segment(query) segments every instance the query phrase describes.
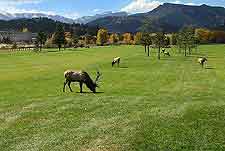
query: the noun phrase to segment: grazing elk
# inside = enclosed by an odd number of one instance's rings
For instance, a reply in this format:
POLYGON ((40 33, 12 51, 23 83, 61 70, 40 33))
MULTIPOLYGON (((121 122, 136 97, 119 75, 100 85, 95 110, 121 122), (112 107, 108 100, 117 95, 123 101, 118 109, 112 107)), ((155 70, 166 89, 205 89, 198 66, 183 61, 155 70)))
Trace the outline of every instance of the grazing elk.
POLYGON ((202 66, 203 69, 205 63, 208 61, 207 58, 203 57, 201 57, 199 58, 198 59, 199 64, 202 66))
POLYGON ((82 89, 83 85, 83 84, 87 84, 85 85, 94 93, 96 93, 96 88, 98 87, 97 83, 101 75, 98 71, 97 74, 97 76, 95 81, 92 80, 87 72, 83 71, 74 71, 68 70, 64 72, 64 76, 66 81, 64 83, 63 92, 65 92, 65 88, 67 84, 69 88, 72 93, 73 91, 71 88, 71 83, 74 82, 78 82, 80 85, 80 93, 83 93, 82 89))
POLYGON ((119 57, 117 57, 113 59, 112 63, 112 67, 117 63, 118 68, 119 67, 121 58, 119 57))
POLYGON ((164 49, 163 48, 162 52, 164 55, 165 56, 171 56, 169 52, 168 52, 164 49))

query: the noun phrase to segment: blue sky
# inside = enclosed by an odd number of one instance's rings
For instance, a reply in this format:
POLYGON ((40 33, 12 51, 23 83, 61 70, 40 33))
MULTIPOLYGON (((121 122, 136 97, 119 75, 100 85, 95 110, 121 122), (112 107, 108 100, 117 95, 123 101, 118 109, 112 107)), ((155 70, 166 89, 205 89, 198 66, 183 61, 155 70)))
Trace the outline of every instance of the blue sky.
POLYGON ((111 11, 115 12, 120 11, 125 11, 130 13, 145 12, 149 11, 155 8, 159 5, 165 2, 184 4, 191 5, 197 5, 206 4, 216 6, 225 6, 225 0, 215 0, 217 1, 209 0, 173 0, 169 1, 163 0, 0 0, 0 12, 9 13, 18 13, 31 12, 36 13, 40 12, 41 13, 56 14, 61 15, 72 18, 76 18, 89 15, 93 15, 98 13, 102 13, 107 11, 111 11))

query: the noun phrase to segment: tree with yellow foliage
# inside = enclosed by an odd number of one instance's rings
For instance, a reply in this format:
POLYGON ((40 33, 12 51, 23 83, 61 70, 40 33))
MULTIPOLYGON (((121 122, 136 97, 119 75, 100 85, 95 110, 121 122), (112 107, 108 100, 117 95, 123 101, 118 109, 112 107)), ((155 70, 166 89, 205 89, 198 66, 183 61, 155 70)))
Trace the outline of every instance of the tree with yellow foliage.
POLYGON ((118 34, 114 33, 110 35, 109 40, 110 44, 114 44, 118 42, 119 41, 119 37, 118 34))
POLYGON ((133 38, 131 33, 127 33, 123 34, 123 42, 126 44, 132 44, 133 42, 133 38))
POLYGON ((23 28, 22 31, 23 33, 28 32, 29 32, 28 28, 23 28))
POLYGON ((106 42, 107 44, 108 38, 108 31, 105 29, 101 29, 98 31, 97 38, 97 42, 96 40, 97 45, 103 46, 106 42))
POLYGON ((203 28, 199 28, 195 30, 195 35, 198 39, 200 43, 209 43, 211 35, 211 34, 210 30, 203 28))
POLYGON ((134 42, 136 45, 140 45, 142 42, 142 38, 143 34, 141 32, 137 32, 135 36, 134 37, 134 42))

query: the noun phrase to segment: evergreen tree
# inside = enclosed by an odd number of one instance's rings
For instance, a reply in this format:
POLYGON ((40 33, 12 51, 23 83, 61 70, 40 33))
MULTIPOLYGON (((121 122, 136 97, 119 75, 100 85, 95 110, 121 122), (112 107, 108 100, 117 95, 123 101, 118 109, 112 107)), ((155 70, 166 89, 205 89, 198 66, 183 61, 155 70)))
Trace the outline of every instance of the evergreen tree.
POLYGON ((164 47, 165 43, 166 36, 165 35, 163 32, 159 32, 155 34, 157 35, 154 36, 154 40, 153 41, 155 45, 158 49, 158 58, 160 61, 161 56, 160 58, 161 48, 164 47))
POLYGON ((43 32, 39 32, 37 36, 37 42, 36 43, 39 47, 40 52, 41 51, 43 46, 45 43, 47 39, 47 35, 43 32))
POLYGON ((64 45, 66 42, 64 41, 66 41, 65 37, 65 33, 63 25, 59 24, 58 23, 54 37, 54 45, 55 43, 58 47, 60 52, 61 49, 63 44, 64 45))

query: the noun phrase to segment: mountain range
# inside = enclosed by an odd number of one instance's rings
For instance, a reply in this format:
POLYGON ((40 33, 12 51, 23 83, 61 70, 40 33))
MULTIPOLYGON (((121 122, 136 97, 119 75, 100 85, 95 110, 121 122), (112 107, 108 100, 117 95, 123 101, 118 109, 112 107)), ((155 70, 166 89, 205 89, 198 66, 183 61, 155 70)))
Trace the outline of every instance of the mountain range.
POLYGON ((117 13, 109 12, 105 12, 101 14, 97 14, 92 16, 85 16, 77 19, 73 19, 65 17, 58 15, 50 15, 42 13, 17 13, 13 14, 9 13, 0 13, 0 20, 4 20, 7 21, 11 20, 27 18, 26 19, 38 18, 43 17, 51 19, 55 21, 59 21, 65 23, 71 23, 69 24, 75 23, 86 24, 97 19, 98 19, 110 16, 116 17, 121 16, 127 16, 129 15, 125 12, 115 12, 117 13))
POLYGON ((147 13, 137 14, 127 16, 117 17, 107 17, 98 19, 88 23, 88 25, 94 26, 95 25, 106 28, 111 32, 136 32, 141 30, 154 31, 160 31, 173 32, 178 30, 185 26, 202 27, 211 28, 215 28, 220 26, 224 26, 225 20, 225 8, 221 7, 214 7, 206 5, 196 6, 184 5, 178 4, 164 3, 164 4, 147 13))
MULTIPOLYGON (((110 32, 115 32, 120 33, 129 32, 134 33, 140 31, 154 32, 156 31, 175 32, 179 30, 184 26, 203 27, 216 29, 225 30, 225 7, 215 7, 206 5, 194 6, 178 4, 164 3, 156 8, 149 12, 145 13, 134 14, 130 15, 125 12, 116 12, 118 13, 108 12, 91 16, 87 16, 76 19, 72 19, 57 15, 49 15, 38 13, 26 13, 16 14, 4 13, 0 13, 0 30, 6 29, 17 30, 29 24, 29 29, 32 31, 38 31, 38 26, 34 24, 37 22, 36 18, 42 17, 68 24, 76 23, 83 24, 90 27, 97 27, 106 28, 110 32), (29 18, 31 20, 25 20, 29 18), (22 26, 19 28, 18 26, 22 26)), ((53 26, 57 23, 46 20, 39 19, 37 24, 41 24, 46 27, 49 21, 53 26)), ((55 28, 52 28, 50 32, 55 28)))
POLYGON ((107 17, 127 17, 128 15, 128 13, 124 12, 114 12, 116 13, 110 12, 105 12, 101 14, 97 14, 93 16, 86 16, 76 19, 75 22, 78 23, 86 24, 95 20, 107 17))

